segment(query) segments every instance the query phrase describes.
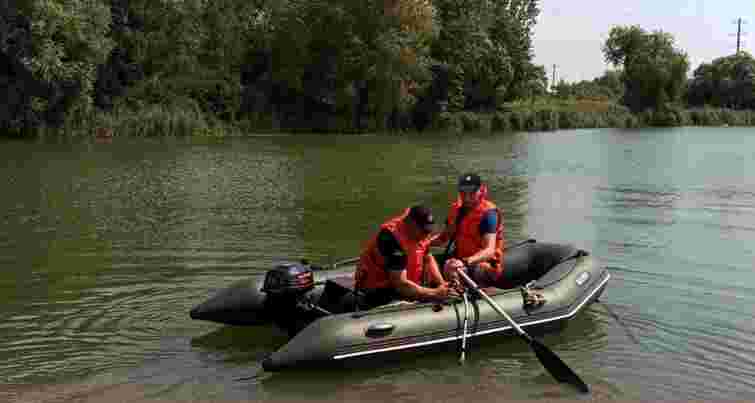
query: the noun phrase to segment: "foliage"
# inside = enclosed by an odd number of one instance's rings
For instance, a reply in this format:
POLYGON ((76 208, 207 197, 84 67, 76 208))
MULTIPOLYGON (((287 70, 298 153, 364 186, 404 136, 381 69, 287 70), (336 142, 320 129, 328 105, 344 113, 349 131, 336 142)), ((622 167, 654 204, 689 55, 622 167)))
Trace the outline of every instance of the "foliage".
POLYGON ((623 95, 624 90, 621 76, 621 72, 614 70, 609 70, 599 77, 592 80, 585 80, 574 83, 568 83, 562 80, 552 89, 555 96, 562 99, 571 98, 592 100, 613 101, 619 101, 623 95))
POLYGON ((142 105, 181 103, 186 97, 195 100, 208 112, 220 112, 232 117, 240 104, 240 70, 245 61, 244 57, 249 46, 263 40, 267 21, 264 1, 217 0, 213 1, 201 0, 130 0, 129 6, 132 17, 143 21, 139 30, 128 30, 119 39, 119 44, 125 48, 144 69, 146 81, 130 91, 124 102, 133 108, 142 105), (224 110, 216 111, 216 106, 220 99, 224 110))
POLYGON ((430 2, 425 0, 412 0, 399 3, 388 0, 373 0, 357 2, 346 0, 283 0, 270 10, 270 49, 272 53, 273 80, 300 92, 312 92, 306 80, 315 79, 313 86, 322 86, 325 79, 330 90, 336 92, 343 91, 359 79, 370 83, 370 108, 380 115, 387 115, 394 108, 407 109, 414 100, 409 90, 411 83, 426 83, 430 78, 429 44, 436 35, 435 10, 430 2), (312 74, 324 76, 311 78, 312 74))
MULTIPOLYGON (((367 86, 367 127, 381 129, 390 115, 400 112, 406 117, 421 97, 423 102, 442 104, 449 93, 447 112, 436 112, 434 127, 455 130, 543 130, 584 127, 707 124, 751 125, 753 114, 730 109, 755 109, 755 60, 748 52, 720 58, 699 66, 687 82, 688 60, 668 32, 648 32, 637 26, 614 26, 602 48, 606 60, 618 67, 593 80, 553 85, 554 96, 547 97, 547 75, 544 67, 532 64, 532 34, 541 7, 539 0, 144 0, 28 0, 17 3, 19 13, 30 22, 30 50, 17 57, 39 83, 17 109, 34 116, 50 116, 50 110, 66 110, 69 122, 108 126, 121 133, 131 127, 140 135, 191 133, 209 133, 231 124, 276 126, 275 118, 260 110, 241 116, 242 101, 251 94, 244 73, 264 65, 264 88, 272 103, 307 98, 334 104, 331 128, 349 128, 361 85, 367 86), (92 110, 94 86, 102 66, 115 60, 140 66, 144 79, 128 87, 109 114, 92 110), (431 91, 431 66, 441 64, 449 71, 450 87, 431 91), (79 90, 71 109, 60 97, 72 88, 79 90), (681 100, 701 109, 682 110, 681 100)), ((117 78, 117 69, 107 69, 117 78)))
POLYGON ((755 109, 755 60, 748 52, 740 52, 739 54, 718 58, 709 63, 703 63, 694 71, 694 75, 688 86, 687 98, 690 105, 697 106, 708 105, 718 107, 725 107, 737 109, 755 109))
POLYGON ((468 99, 470 94, 465 94, 465 86, 473 86, 481 92, 477 97, 488 100, 488 104, 497 104, 507 100, 545 92, 545 68, 532 65, 531 34, 539 11, 538 0, 435 0, 441 27, 439 38, 433 45, 433 58, 449 65, 452 75, 450 110, 460 110, 469 105, 468 99))
MULTIPOLYGON (((110 8, 103 1, 93 0, 31 0, 23 3, 20 12, 31 20, 32 56, 22 61, 37 79, 49 84, 64 83, 80 89, 79 95, 75 102, 71 112, 81 114, 90 112, 92 104, 92 92, 95 80, 97 66, 105 62, 115 43, 108 36, 110 28, 110 8)), ((33 107, 37 109, 45 109, 46 100, 38 100, 33 107)))
POLYGON ((674 103, 679 101, 684 90, 689 63, 686 53, 676 48, 673 35, 661 31, 647 32, 638 26, 618 26, 612 28, 608 38, 603 46, 603 50, 606 60, 614 65, 623 67, 623 78, 625 91, 622 102, 633 111, 641 111, 649 108, 658 109, 670 102, 674 103))

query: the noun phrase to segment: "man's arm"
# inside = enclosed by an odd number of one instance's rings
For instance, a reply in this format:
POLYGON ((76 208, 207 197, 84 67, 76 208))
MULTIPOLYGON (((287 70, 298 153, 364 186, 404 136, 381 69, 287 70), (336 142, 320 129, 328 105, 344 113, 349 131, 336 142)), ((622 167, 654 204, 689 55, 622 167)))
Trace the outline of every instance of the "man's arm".
POLYGON ((483 247, 476 253, 464 259, 464 263, 468 265, 474 265, 478 263, 487 261, 495 257, 496 233, 498 222, 498 213, 494 208, 486 212, 480 225, 480 230, 482 235, 483 247))
POLYGON ((388 273, 389 282, 394 289, 404 298, 418 300, 445 300, 449 295, 449 290, 448 283, 444 282, 435 288, 429 288, 420 286, 407 278, 406 270, 400 271, 392 271, 388 273))
POLYGON ((451 236, 455 231, 453 224, 446 224, 444 231, 434 236, 429 246, 444 246, 449 241, 451 236))
POLYGON ((487 234, 483 235, 483 248, 479 251, 471 256, 464 259, 463 260, 466 265, 471 266, 475 265, 478 263, 487 261, 495 257, 495 252, 496 234, 495 233, 491 234, 487 234))
POLYGON ((438 264, 436 260, 432 254, 428 253, 424 259, 424 268, 427 275, 427 279, 430 286, 435 287, 440 285, 446 281, 441 274, 438 264))
POLYGON ((430 288, 419 285, 408 279, 406 272, 407 257, 398 242, 388 230, 382 230, 378 236, 378 248, 386 261, 385 268, 387 272, 390 285, 404 298, 410 299, 429 300, 442 300, 448 297, 448 286, 443 280, 437 267, 437 263, 432 255, 428 254, 423 258, 424 267, 429 271, 430 279, 430 283, 437 286, 436 288, 430 288))

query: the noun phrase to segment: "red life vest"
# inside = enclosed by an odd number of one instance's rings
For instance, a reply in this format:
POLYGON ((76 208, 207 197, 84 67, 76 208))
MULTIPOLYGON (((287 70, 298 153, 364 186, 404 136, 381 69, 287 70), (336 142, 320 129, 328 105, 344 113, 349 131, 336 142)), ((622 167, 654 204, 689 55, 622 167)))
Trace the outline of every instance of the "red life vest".
MULTIPOLYGON (((494 257, 488 262, 493 269, 502 270, 501 266, 504 246, 502 217, 496 205, 487 199, 482 199, 475 208, 467 212, 462 218, 456 229, 455 238, 455 251, 454 256, 457 258, 465 258, 475 254, 484 248, 483 239, 479 229, 482 219, 487 211, 494 209, 498 217, 497 221, 496 230, 495 253, 494 257)), ((462 200, 457 200, 451 207, 448 219, 448 223, 456 223, 457 218, 462 205, 462 200)))
MULTIPOLYGON (((406 209, 402 215, 393 218, 381 225, 381 230, 386 229, 393 235, 407 256, 406 270, 408 280, 420 284, 423 272, 423 261, 429 249, 430 243, 430 236, 420 241, 414 241, 408 235, 404 220, 410 210, 406 209)), ((390 287, 387 271, 385 269, 385 260, 378 248, 377 234, 370 240, 361 254, 355 275, 356 289, 374 289, 390 287)))

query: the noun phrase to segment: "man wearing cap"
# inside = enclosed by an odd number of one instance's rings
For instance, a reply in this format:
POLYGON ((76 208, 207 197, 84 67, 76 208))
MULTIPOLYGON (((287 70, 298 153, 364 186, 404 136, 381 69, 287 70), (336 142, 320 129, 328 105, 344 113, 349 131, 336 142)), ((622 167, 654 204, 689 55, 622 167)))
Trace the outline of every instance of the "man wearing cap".
POLYGON ((459 196, 450 208, 445 230, 432 241, 432 245, 441 245, 453 239, 455 246, 452 256, 446 260, 443 271, 446 278, 450 279, 455 283, 458 277, 456 270, 460 268, 466 267, 470 276, 476 282, 482 286, 501 286, 501 279, 503 270, 502 259, 504 247, 502 215, 496 205, 487 198, 487 187, 483 184, 479 175, 471 173, 460 176, 458 183, 459 196))
POLYGON ((455 292, 450 290, 448 283, 443 279, 435 259, 429 250, 434 221, 430 208, 420 205, 416 205, 406 210, 400 215, 385 222, 376 236, 369 241, 362 253, 355 274, 356 288, 366 295, 367 305, 375 306, 384 304, 396 299, 420 300, 424 301, 445 299, 455 292))

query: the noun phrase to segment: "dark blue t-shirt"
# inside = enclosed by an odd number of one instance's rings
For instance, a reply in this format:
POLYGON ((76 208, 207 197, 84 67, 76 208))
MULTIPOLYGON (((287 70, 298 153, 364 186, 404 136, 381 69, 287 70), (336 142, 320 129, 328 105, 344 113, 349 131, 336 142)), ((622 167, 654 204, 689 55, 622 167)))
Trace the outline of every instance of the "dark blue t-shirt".
POLYGON ((498 218, 496 209, 491 209, 486 211, 480 223, 480 228, 479 230, 481 235, 496 233, 497 221, 498 218))

